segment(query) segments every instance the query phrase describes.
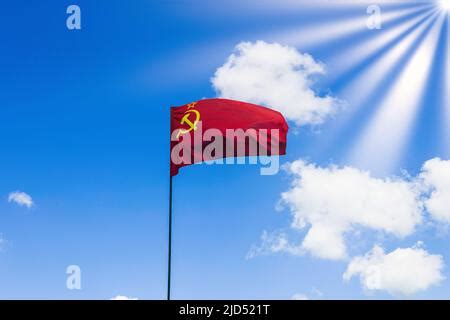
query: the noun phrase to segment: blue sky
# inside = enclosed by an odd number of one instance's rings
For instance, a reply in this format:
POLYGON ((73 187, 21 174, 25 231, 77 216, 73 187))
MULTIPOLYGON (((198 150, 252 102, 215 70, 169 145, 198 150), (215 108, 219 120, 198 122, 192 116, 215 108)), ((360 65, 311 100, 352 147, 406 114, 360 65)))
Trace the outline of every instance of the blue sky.
MULTIPOLYGON (((426 161, 434 158, 449 159, 448 104, 448 17, 436 1, 379 2, 383 19, 382 29, 371 30, 366 27, 368 3, 288 1, 207 1, 191 0, 169 1, 74 1, 17 1, 2 4, 0 66, 0 231, 2 242, 0 254, 0 299, 109 299, 118 295, 150 299, 164 299, 166 294, 169 127, 169 107, 219 95, 227 88, 214 88, 211 79, 243 40, 253 45, 260 40, 270 47, 274 42, 320 61, 327 72, 313 76, 310 85, 317 97, 333 97, 333 115, 323 115, 321 123, 296 125, 296 118, 288 118, 291 127, 285 163, 301 159, 324 169, 332 165, 370 171, 374 178, 385 179, 396 176, 405 181, 403 170, 418 178, 426 161), (66 29, 66 6, 75 3, 81 8, 82 30, 66 29), (82 273, 82 290, 66 289, 66 267, 78 264, 82 273), (29 207, 7 200, 11 192, 23 191, 32 197, 33 205, 29 207), (395 111, 397 105, 411 107, 406 111, 395 111), (416 71, 415 66, 429 66, 416 71)), ((283 192, 293 189, 293 177, 283 170, 274 176, 260 176, 258 166, 194 166, 182 169, 174 179, 173 298, 180 299, 222 298, 289 299, 298 293, 313 299, 368 299, 398 298, 390 286, 368 291, 356 277, 344 282, 343 275, 354 256, 364 256, 376 243, 388 253, 404 247, 442 258, 443 263, 450 261, 447 223, 431 210, 423 210, 423 219, 403 238, 368 225, 354 226, 345 234, 346 240, 359 242, 343 259, 323 259, 312 252, 265 252, 247 260, 250 248, 260 246, 262 231, 287 233, 292 244, 301 244, 309 227, 298 231, 290 227, 296 209, 275 210, 283 192)), ((415 298, 449 298, 448 268, 441 268, 438 279, 409 296, 415 298)), ((443 184, 431 182, 436 190, 443 184)))

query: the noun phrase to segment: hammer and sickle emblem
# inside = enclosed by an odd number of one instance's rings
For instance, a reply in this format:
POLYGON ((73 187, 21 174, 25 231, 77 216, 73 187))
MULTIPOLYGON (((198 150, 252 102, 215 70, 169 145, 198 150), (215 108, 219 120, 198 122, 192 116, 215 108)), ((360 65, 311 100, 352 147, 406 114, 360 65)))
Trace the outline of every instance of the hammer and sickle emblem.
POLYGON ((185 124, 190 128, 186 129, 180 129, 177 134, 177 139, 182 135, 183 135, 192 131, 193 130, 197 130, 197 123, 198 123, 200 119, 200 112, 194 109, 190 109, 185 112, 183 117, 181 120, 180 124, 183 125, 185 124), (192 119, 191 115, 195 115, 195 119, 192 119))
POLYGON ((197 102, 193 102, 187 105, 189 107, 187 108, 188 110, 194 108, 196 106, 197 102))

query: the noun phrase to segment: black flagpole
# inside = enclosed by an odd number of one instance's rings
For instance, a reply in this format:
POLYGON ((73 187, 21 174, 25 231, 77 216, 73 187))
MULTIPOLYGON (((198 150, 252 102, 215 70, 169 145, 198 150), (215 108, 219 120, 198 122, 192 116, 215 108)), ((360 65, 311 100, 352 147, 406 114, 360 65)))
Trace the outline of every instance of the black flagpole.
POLYGON ((171 300, 171 256, 172 236, 172 176, 170 176, 169 191, 169 232, 168 253, 168 274, 167 293, 167 300, 171 300))
POLYGON ((170 178, 169 183, 169 228, 168 251, 168 269, 167 296, 167 300, 171 300, 171 264, 172 230, 172 181, 171 166, 172 162, 171 157, 171 142, 172 128, 171 124, 172 116, 171 107, 169 110, 169 132, 170 130, 169 139, 169 174, 170 178))

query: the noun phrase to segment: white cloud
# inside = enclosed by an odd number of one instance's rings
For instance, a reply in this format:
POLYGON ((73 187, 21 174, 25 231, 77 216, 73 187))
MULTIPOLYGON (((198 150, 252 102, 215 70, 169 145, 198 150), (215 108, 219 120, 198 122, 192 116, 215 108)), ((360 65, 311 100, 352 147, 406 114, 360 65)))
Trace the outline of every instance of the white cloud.
POLYGON ((429 197, 425 202, 426 209, 434 219, 443 222, 450 223, 450 161, 446 161, 436 158, 426 162, 423 166, 420 177, 422 180, 427 191, 431 192, 429 197))
MULTIPOLYGON (((285 165, 285 169, 292 175, 293 179, 290 189, 282 194, 281 205, 288 206, 292 214, 291 231, 305 231, 303 238, 299 243, 291 242, 286 232, 263 233, 260 246, 253 246, 247 257, 275 253, 288 253, 294 255, 300 255, 307 252, 316 257, 325 259, 338 260, 349 258, 347 244, 350 234, 360 235, 367 229, 375 231, 379 235, 388 234, 401 238, 412 235, 426 218, 450 223, 450 162, 436 158, 424 163, 420 174, 414 177, 405 176, 399 177, 376 178, 369 172, 350 167, 340 167, 333 165, 323 167, 301 160, 285 165)), ((443 275, 444 261, 441 255, 431 254, 422 248, 422 243, 418 242, 413 248, 399 248, 387 254, 377 245, 366 255, 352 258, 343 277, 347 281, 355 276, 359 276, 363 288, 368 291, 386 291, 394 295, 411 295, 438 284, 445 279, 443 275)))
POLYGON ((118 295, 115 297, 111 298, 111 300, 138 300, 138 298, 124 296, 122 295, 118 295))
POLYGON ((4 238, 2 234, 0 234, 0 250, 1 252, 7 243, 7 240, 5 239, 4 238))
POLYGON ((236 46, 235 51, 228 59, 224 65, 217 69, 212 81, 213 86, 220 97, 246 101, 253 103, 265 105, 279 111, 288 119, 294 121, 297 125, 320 124, 329 116, 335 112, 341 102, 330 96, 319 96, 313 89, 314 81, 312 77, 326 73, 323 65, 315 60, 309 55, 298 52, 295 48, 274 43, 270 44, 262 41, 252 42, 242 42, 236 46))
POLYGON ((8 202, 13 202, 19 205, 20 206, 24 206, 28 208, 31 208, 34 204, 31 196, 24 192, 17 191, 15 192, 11 192, 8 196, 8 202))
POLYGON ((258 246, 252 246, 246 257, 247 259, 251 259, 257 256, 265 255, 275 253, 279 253, 284 252, 292 254, 297 255, 301 254, 302 248, 290 245, 287 234, 280 232, 276 232, 268 233, 267 231, 263 231, 261 238, 261 244, 258 246))
POLYGON ((384 251, 381 247, 375 246, 370 252, 363 256, 357 257, 352 260, 343 276, 344 280, 348 281, 354 276, 359 276, 362 287, 369 291, 383 290, 388 292, 393 295, 411 295, 427 289, 432 286, 440 283, 444 278, 442 271, 444 264, 442 256, 429 254, 427 251, 417 246, 410 248, 399 248, 387 254, 384 251))
MULTIPOLYGON (((290 207, 293 217, 292 227, 297 230, 309 228, 301 244, 301 248, 320 258, 336 260, 347 258, 347 248, 345 240, 345 234, 355 230, 359 227, 363 227, 388 233, 401 238, 412 234, 417 226, 422 220, 422 203, 420 199, 420 192, 415 183, 404 179, 395 177, 383 179, 374 178, 367 172, 349 167, 340 168, 335 166, 331 166, 323 168, 298 160, 287 166, 288 171, 295 177, 290 190, 282 194, 282 202, 290 207)), ((283 247, 290 247, 287 242, 283 247)))
POLYGON ((324 296, 323 292, 322 292, 318 289, 314 287, 312 289, 312 293, 318 297, 322 297, 324 296))
POLYGON ((308 296, 304 294, 298 293, 296 294, 294 294, 291 299, 292 300, 310 300, 308 296))

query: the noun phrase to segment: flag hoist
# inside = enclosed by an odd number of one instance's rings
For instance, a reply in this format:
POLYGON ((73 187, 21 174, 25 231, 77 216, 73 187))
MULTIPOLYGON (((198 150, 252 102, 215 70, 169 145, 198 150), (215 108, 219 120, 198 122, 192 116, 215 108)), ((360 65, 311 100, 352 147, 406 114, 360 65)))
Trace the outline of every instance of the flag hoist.
POLYGON ((261 175, 275 174, 278 170, 278 155, 286 155, 286 143, 288 126, 282 114, 272 109, 248 103, 225 99, 206 99, 170 109, 170 171, 169 194, 169 227, 167 301, 171 299, 171 265, 172 243, 172 181, 182 167, 202 162, 213 164, 228 164, 241 163, 245 161, 244 157, 251 157, 248 162, 256 164, 258 156, 261 164, 271 165, 261 169, 261 175), (276 166, 271 162, 276 158, 276 166))

